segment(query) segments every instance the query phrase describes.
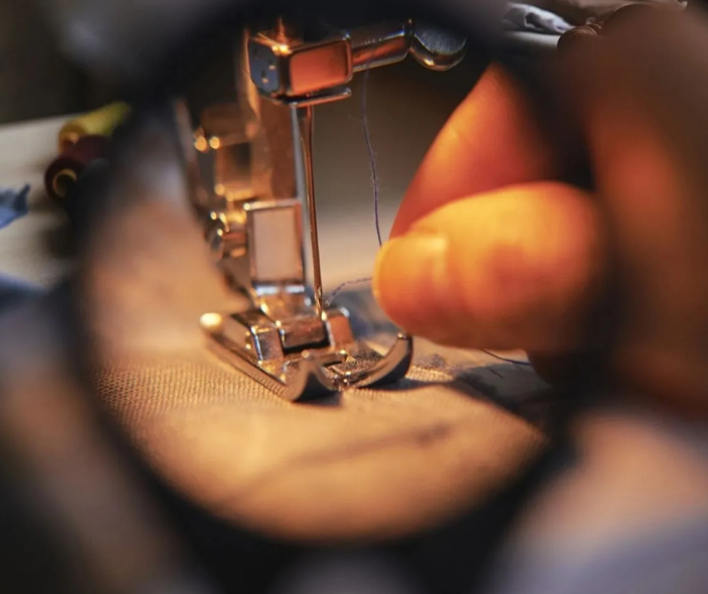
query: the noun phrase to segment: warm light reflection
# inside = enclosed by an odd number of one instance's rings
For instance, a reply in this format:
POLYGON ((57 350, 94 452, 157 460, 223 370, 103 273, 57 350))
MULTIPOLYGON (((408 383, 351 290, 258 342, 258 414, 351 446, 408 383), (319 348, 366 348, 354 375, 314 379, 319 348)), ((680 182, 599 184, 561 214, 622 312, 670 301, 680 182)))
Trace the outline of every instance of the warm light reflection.
POLYGON ((216 331, 220 329, 222 325, 223 321, 222 316, 216 313, 208 313, 201 316, 200 321, 202 328, 209 331, 216 331))

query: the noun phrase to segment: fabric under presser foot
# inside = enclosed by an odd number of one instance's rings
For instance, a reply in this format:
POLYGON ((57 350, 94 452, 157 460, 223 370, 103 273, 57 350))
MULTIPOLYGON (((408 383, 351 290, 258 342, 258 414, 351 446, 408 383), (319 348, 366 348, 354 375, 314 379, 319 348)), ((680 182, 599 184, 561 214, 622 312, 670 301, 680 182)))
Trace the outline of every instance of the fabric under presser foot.
MULTIPOLYGON (((543 449, 545 436, 533 422, 543 424, 545 387, 528 368, 502 363, 480 353, 444 352, 419 340, 414 366, 405 380, 385 388, 349 391, 307 404, 290 404, 218 360, 201 344, 192 349, 158 351, 135 358, 112 357, 96 372, 98 394, 154 469, 191 500, 221 518, 273 536, 303 540, 317 539, 386 538, 412 533, 479 502, 504 476, 508 478, 543 449)), ((385 348, 392 335, 390 324, 376 305, 367 288, 343 292, 336 301, 350 311, 354 328, 374 346, 385 348)))

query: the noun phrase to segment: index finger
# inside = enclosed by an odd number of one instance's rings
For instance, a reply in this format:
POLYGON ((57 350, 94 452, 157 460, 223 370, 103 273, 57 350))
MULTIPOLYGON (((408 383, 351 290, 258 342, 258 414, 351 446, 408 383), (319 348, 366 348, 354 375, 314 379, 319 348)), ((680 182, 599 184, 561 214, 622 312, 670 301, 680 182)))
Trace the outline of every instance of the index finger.
POLYGON ((492 66, 485 73, 472 91, 450 118, 432 145, 405 196, 394 223, 391 237, 404 235, 417 220, 448 203, 474 194, 488 192, 508 185, 552 179, 557 175, 559 167, 549 142, 544 135, 523 92, 508 74, 499 67, 492 66))

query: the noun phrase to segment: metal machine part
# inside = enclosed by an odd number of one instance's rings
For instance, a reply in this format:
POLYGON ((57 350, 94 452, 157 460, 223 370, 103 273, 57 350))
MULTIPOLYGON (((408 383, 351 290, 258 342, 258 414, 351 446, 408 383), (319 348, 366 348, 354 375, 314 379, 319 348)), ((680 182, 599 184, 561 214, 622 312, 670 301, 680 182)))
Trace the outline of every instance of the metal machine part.
POLYGON ((465 52, 465 39, 425 24, 407 20, 377 24, 349 31, 326 28, 324 33, 305 35, 297 24, 278 19, 272 26, 241 31, 235 47, 235 95, 231 102, 209 105, 200 112, 194 147, 207 158, 204 176, 208 179, 206 191, 194 191, 194 202, 205 226, 205 235, 216 262, 232 290, 249 298, 251 306, 247 311, 205 314, 201 321, 211 346, 221 357, 288 400, 295 401, 353 388, 396 381, 406 374, 412 359, 412 339, 401 334, 388 354, 382 355, 354 338, 345 309, 323 307, 313 163, 314 106, 350 97, 349 84, 357 72, 400 62, 411 54, 423 65, 434 70, 447 70, 460 62, 465 52), (314 291, 307 286, 303 227, 303 205, 309 223, 314 291))

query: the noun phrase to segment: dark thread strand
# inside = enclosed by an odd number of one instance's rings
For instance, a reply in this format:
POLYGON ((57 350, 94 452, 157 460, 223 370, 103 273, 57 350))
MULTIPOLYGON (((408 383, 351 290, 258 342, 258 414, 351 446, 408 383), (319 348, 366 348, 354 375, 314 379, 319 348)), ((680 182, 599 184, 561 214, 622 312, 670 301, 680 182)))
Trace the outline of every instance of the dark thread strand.
POLYGON ((481 353, 482 352, 498 360, 508 363, 523 366, 531 366, 530 362, 517 360, 504 357, 485 349, 481 349, 481 353))
POLYGON ((328 297, 325 301, 325 308, 329 307, 340 292, 347 287, 352 285, 366 283, 371 282, 372 278, 362 278, 344 282, 337 287, 332 291, 331 291, 328 297))
MULTIPOLYGON (((369 74, 370 70, 366 70, 363 76, 362 87, 361 94, 362 92, 361 114, 363 125, 364 137, 369 161, 373 198, 374 220, 379 248, 383 245, 382 236, 380 226, 380 195, 378 173, 376 159, 370 132, 367 105, 367 91, 369 74)), ((329 295, 324 304, 327 309, 330 306, 338 294, 344 289, 352 285, 370 282, 372 278, 364 278, 348 281, 343 283, 334 289, 329 295)))
MULTIPOLYGON (((367 91, 369 74, 370 70, 366 70, 363 76, 362 87, 362 101, 361 106, 363 127, 365 142, 369 160, 373 196, 374 218, 375 225, 378 242, 380 247, 383 245, 380 223, 380 192, 376 158, 370 133, 369 122, 367 107, 367 91)), ((347 287, 352 285, 370 282, 372 278, 363 278, 342 283, 331 292, 325 302, 325 307, 329 307, 340 292, 347 287)), ((504 357, 486 349, 481 349, 482 352, 493 358, 506 363, 522 366, 532 366, 529 362, 504 357)))
POLYGON ((364 135, 365 142, 369 160, 371 181, 373 193, 374 218, 377 237, 380 248, 383 244, 382 236, 380 226, 380 195, 378 174, 376 158, 371 138, 367 106, 367 92, 369 75, 370 71, 366 70, 363 76, 362 89, 362 102, 361 106, 364 135))

